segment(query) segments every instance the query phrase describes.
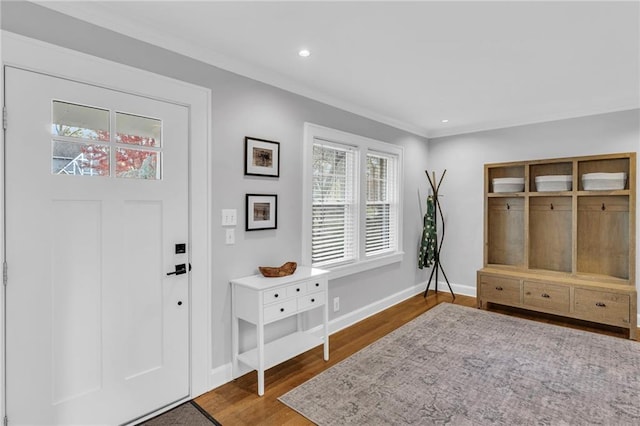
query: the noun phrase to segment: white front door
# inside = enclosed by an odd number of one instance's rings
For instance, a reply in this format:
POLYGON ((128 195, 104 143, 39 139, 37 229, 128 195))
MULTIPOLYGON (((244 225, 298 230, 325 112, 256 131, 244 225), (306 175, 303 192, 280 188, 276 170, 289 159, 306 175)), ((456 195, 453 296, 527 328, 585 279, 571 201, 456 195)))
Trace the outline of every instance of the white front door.
POLYGON ((8 121, 5 141, 6 259, 9 271, 6 292, 6 381, 7 415, 11 425, 68 424, 121 424, 189 396, 188 161, 188 111, 186 107, 23 70, 6 67, 5 93, 8 121))

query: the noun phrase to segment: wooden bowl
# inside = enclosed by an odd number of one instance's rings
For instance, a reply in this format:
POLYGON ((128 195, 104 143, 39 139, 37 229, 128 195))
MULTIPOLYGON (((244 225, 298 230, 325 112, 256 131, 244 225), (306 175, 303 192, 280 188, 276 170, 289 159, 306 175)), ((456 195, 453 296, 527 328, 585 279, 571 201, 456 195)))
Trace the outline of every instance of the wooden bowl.
POLYGON ((297 267, 297 262, 288 262, 279 267, 269 267, 259 266, 258 268, 264 277, 282 277, 292 275, 295 271, 297 267))

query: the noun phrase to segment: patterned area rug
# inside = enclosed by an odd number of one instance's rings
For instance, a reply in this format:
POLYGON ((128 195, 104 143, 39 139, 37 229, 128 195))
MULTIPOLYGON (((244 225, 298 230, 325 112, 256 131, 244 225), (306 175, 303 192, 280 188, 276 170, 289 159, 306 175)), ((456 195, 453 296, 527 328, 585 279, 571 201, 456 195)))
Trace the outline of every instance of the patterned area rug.
POLYGON ((445 303, 437 306, 417 318, 279 398, 285 404, 319 425, 357 424, 361 425, 436 424, 467 425, 640 425, 640 343, 628 340, 521 319, 495 313, 445 303))
POLYGON ((174 408, 141 424, 141 426, 204 426, 221 425, 216 420, 194 402, 193 401, 189 401, 174 408))

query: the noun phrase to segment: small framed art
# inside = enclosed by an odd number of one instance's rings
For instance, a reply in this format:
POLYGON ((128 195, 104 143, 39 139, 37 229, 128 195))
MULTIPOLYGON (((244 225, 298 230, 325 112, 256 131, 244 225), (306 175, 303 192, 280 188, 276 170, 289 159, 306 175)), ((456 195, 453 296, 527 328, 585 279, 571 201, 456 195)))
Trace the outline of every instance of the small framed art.
POLYGON ((273 229, 277 229, 277 195, 273 194, 246 194, 246 231, 273 229))
POLYGON ((280 143, 251 137, 245 137, 245 175, 260 176, 279 177, 280 143))

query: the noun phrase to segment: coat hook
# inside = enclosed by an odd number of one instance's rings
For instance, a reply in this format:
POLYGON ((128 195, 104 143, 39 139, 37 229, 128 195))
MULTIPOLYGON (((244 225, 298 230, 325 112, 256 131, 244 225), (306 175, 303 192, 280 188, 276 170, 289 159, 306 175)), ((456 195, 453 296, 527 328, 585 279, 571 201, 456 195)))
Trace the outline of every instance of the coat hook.
POLYGON ((602 205, 601 210, 603 211, 607 210, 606 209, 605 203, 602 203, 602 205))
POLYGON ((553 210, 554 210, 554 208, 553 203, 550 203, 550 209, 553 210))

